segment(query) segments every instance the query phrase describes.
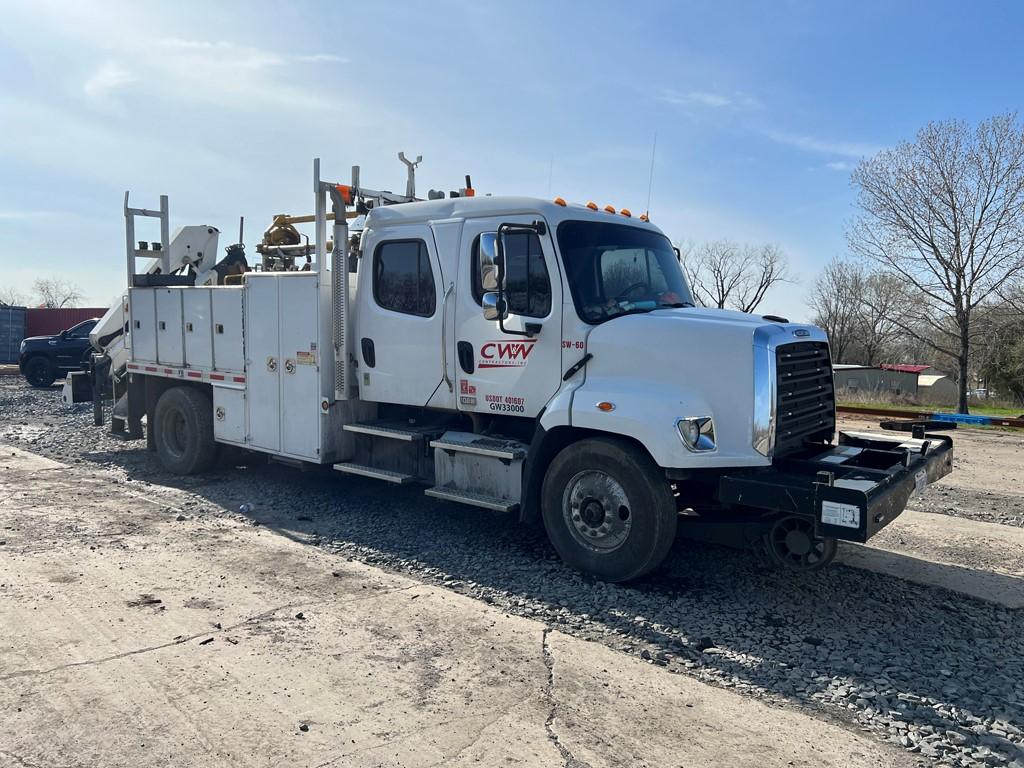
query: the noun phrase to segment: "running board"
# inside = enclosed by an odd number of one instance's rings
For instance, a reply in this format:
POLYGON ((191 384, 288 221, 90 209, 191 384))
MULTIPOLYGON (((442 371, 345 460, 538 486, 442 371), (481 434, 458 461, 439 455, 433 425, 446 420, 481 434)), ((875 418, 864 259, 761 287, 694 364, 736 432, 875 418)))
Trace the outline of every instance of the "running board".
POLYGON ((430 487, 424 491, 425 495, 443 500, 461 503, 486 509, 506 513, 518 511, 519 503, 500 498, 453 488, 449 486, 430 487))
POLYGON ((408 442, 413 442, 423 438, 422 432, 404 429, 394 426, 371 422, 365 423, 346 424, 342 427, 344 431, 408 442))
POLYGON ((380 469, 349 462, 339 463, 333 465, 334 469, 344 473, 377 479, 395 484, 402 485, 413 483, 416 479, 414 476, 398 472, 380 469))
POLYGON ((508 462, 525 458, 527 451, 527 446, 519 441, 507 439, 490 437, 472 433, 448 431, 441 437, 430 442, 430 447, 451 453, 458 452, 499 459, 508 462))

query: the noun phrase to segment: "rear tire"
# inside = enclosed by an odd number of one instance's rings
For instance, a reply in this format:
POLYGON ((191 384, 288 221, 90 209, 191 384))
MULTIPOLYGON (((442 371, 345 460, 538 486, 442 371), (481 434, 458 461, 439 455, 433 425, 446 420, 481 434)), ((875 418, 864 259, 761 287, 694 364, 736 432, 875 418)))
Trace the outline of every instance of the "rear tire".
POLYGON ((175 387, 165 391, 160 397, 155 408, 154 419, 156 451, 163 467, 171 473, 184 475, 200 473, 212 467, 216 458, 216 444, 214 440, 212 405, 209 395, 197 389, 188 387, 175 387))
POLYGON ((612 438, 589 438, 565 447, 554 459, 545 476, 542 489, 542 516, 549 539, 560 556, 571 567, 610 582, 621 582, 637 578, 653 570, 663 562, 674 541, 678 514, 675 501, 666 478, 646 452, 626 441, 612 438))
POLYGON ((47 388, 51 386, 56 379, 56 372, 54 366, 47 358, 39 356, 30 359, 25 366, 25 378, 31 386, 38 388, 47 388))

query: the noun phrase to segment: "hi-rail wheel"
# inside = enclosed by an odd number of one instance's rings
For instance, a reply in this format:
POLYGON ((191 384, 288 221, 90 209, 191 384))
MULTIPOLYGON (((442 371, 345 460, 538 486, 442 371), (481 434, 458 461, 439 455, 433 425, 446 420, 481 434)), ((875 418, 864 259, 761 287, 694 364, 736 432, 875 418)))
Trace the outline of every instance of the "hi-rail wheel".
POLYGON ((774 564, 787 569, 806 572, 818 570, 830 564, 836 555, 837 545, 835 538, 815 536, 813 521, 803 517, 788 516, 778 519, 763 537, 763 545, 770 561, 774 564))

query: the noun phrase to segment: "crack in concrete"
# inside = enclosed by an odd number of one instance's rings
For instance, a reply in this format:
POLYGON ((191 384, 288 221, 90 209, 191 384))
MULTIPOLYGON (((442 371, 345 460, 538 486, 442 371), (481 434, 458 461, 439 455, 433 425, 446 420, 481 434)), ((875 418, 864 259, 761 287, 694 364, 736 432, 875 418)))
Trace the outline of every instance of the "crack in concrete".
POLYGON ((104 657, 68 663, 41 670, 21 670, 0 676, 0 682, 23 677, 39 676, 77 667, 93 666, 183 644, 202 637, 222 634, 266 618, 280 611, 310 604, 305 602, 296 602, 275 607, 218 630, 212 631, 206 631, 186 636, 164 643, 131 650, 104 657))
POLYGON ((575 757, 571 750, 563 743, 554 728, 554 722, 558 706, 554 696, 554 660, 548 640, 551 628, 545 626, 542 633, 542 655, 547 674, 543 692, 543 696, 548 705, 548 714, 545 721, 545 730, 548 738, 558 750, 564 762, 564 768, 592 768, 588 763, 575 757))
MULTIPOLYGON (((160 644, 132 650, 99 658, 69 663, 42 670, 21 670, 0 676, 0 682, 16 678, 45 675, 71 668, 96 665, 183 644, 202 637, 220 635, 267 618, 280 611, 305 606, 321 604, 327 600, 312 601, 303 601, 284 604, 249 617, 241 621, 214 631, 205 631, 160 644)), ((381 595, 405 591, 423 586, 419 582, 400 587, 370 592, 372 593, 336 603, 341 605, 368 600, 381 595)))

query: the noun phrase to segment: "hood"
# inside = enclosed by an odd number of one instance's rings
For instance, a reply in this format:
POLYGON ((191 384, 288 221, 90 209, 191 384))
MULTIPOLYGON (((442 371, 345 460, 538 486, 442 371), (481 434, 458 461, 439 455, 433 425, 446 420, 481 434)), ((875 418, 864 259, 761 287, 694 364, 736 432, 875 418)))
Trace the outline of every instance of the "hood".
POLYGON ((42 342, 47 342, 52 340, 59 339, 59 334, 54 334, 56 335, 38 336, 27 337, 22 340, 23 343, 42 342))
MULTIPOLYGON (((696 308, 676 308, 618 317, 593 327, 587 339, 587 351, 594 356, 586 367, 586 388, 605 393, 604 398, 616 403, 615 392, 636 391, 646 413, 642 419, 672 425, 677 418, 713 416, 719 447, 715 461, 727 466, 731 460, 736 466, 757 458, 752 448, 755 401, 754 382, 755 348, 768 350, 785 343, 826 340, 824 332, 812 326, 775 322, 741 312, 696 308)), ((583 406, 593 398, 581 400, 583 406)))

